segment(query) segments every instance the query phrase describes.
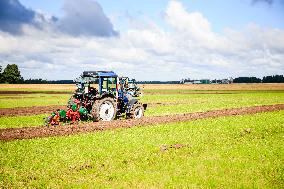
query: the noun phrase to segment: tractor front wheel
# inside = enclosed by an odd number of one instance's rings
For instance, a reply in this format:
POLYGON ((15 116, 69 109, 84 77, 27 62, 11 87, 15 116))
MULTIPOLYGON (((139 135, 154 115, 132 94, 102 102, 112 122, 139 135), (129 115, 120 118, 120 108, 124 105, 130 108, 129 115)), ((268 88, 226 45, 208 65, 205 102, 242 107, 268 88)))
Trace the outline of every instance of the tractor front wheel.
POLYGON ((141 103, 137 103, 133 105, 128 116, 129 118, 134 119, 139 119, 143 117, 144 115, 144 108, 141 103))
POLYGON ((94 119, 94 121, 100 121, 98 120, 106 121, 110 121, 114 119, 115 117, 117 108, 116 107, 116 103, 113 98, 108 97, 97 101, 93 106, 92 112, 94 119))

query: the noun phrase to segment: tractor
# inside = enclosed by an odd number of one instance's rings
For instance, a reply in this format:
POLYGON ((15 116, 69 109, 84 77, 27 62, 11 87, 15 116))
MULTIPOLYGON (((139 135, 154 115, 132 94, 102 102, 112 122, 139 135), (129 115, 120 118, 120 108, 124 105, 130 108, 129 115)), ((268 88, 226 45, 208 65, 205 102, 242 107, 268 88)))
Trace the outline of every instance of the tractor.
POLYGON ((140 103, 138 98, 141 94, 140 88, 136 84, 135 80, 131 80, 127 77, 118 77, 118 75, 112 71, 84 71, 82 75, 77 79, 75 80, 77 88, 68 101, 67 110, 59 109, 53 112, 50 116, 46 118, 46 125, 58 125, 62 122, 74 122, 82 120, 105 121, 110 121, 122 117, 134 119, 138 119, 142 118, 147 107, 147 104, 140 103))

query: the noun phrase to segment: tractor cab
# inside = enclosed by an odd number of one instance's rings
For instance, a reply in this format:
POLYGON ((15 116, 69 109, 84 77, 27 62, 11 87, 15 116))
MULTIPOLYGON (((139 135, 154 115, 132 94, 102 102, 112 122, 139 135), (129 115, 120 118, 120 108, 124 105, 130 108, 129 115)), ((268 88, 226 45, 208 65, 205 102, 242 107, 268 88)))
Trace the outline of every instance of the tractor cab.
POLYGON ((83 74, 80 79, 81 79, 82 83, 84 83, 85 87, 85 93, 88 93, 90 89, 92 90, 95 88, 90 86, 92 84, 98 84, 97 89, 96 87, 98 95, 102 96, 106 94, 111 94, 115 96, 116 96, 117 92, 117 80, 118 76, 112 71, 84 71, 83 74))
POLYGON ((76 81, 77 83, 78 93, 83 93, 87 94, 90 93, 97 92, 97 94, 101 96, 108 95, 112 95, 116 97, 117 98, 124 98, 124 95, 129 94, 133 97, 137 97, 141 94, 140 89, 137 85, 135 80, 133 79, 131 80, 127 77, 118 77, 118 75, 112 71, 84 71, 80 78, 76 81), (96 88, 90 86, 94 84, 98 85, 97 86, 96 88))

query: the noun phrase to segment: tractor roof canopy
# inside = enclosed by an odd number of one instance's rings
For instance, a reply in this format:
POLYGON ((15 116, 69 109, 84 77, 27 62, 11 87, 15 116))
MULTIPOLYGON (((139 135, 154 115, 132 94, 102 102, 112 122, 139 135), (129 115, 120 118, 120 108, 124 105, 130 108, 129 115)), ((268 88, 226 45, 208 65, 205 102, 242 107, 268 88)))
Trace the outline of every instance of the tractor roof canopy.
POLYGON ((83 73, 83 77, 92 77, 96 78, 101 77, 118 77, 118 75, 112 71, 84 71, 83 73))

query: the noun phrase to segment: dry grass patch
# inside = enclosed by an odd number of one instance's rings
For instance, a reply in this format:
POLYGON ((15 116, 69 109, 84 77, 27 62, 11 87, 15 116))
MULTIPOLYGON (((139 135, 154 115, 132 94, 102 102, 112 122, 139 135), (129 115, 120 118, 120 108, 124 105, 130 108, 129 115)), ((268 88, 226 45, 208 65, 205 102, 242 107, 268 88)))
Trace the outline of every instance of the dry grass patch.
POLYGON ((275 84, 199 84, 201 85, 193 84, 147 84, 141 85, 142 88, 148 90, 165 90, 169 89, 190 90, 284 90, 284 84, 280 84, 279 83, 275 84))

